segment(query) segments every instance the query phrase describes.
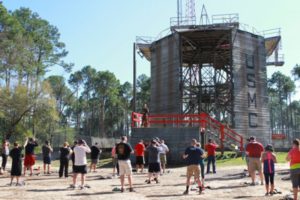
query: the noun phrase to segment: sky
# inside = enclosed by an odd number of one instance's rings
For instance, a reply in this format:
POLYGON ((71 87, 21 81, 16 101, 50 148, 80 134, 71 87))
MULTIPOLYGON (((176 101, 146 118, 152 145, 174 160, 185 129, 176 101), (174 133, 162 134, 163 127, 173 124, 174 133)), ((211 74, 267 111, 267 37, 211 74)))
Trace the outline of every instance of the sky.
MULTIPOLYGON (((177 8, 177 0, 85 0, 2 0, 5 7, 10 10, 14 10, 23 7, 27 7, 36 12, 43 18, 47 20, 58 28, 61 34, 61 41, 64 42, 69 53, 65 61, 74 63, 73 72, 79 70, 86 65, 90 65, 98 70, 108 70, 114 72, 117 77, 122 83, 126 81, 132 82, 132 66, 133 44, 136 40, 136 36, 146 36, 157 37, 161 31, 170 27, 170 18, 176 16, 177 8)), ((300 43, 300 28, 299 24, 300 18, 300 0, 290 0, 286 1, 280 0, 196 0, 196 17, 199 22, 202 4, 205 5, 209 16, 219 14, 238 13, 240 23, 247 24, 260 31, 276 28, 281 28, 282 42, 282 50, 284 54, 285 64, 283 67, 268 66, 268 76, 270 77, 273 72, 278 71, 290 76, 291 69, 298 63, 300 64, 300 53, 299 49, 300 43)), ((137 75, 144 73, 150 76, 150 63, 137 55, 137 75)), ((54 67, 50 73, 55 74, 62 75, 68 78, 69 74, 66 73, 58 67, 54 67)), ((300 99, 300 92, 294 95, 294 99, 300 99)))

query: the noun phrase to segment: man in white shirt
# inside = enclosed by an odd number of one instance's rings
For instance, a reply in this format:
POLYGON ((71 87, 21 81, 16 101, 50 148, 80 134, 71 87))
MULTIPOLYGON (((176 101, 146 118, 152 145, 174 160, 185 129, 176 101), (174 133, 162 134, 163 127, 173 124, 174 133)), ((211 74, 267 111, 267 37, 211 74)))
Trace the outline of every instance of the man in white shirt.
POLYGON ((160 147, 161 147, 160 158, 162 173, 165 173, 166 163, 167 165, 167 159, 166 155, 169 151, 169 149, 167 145, 166 145, 164 140, 159 141, 161 142, 160 147))
POLYGON ((75 163, 74 162, 73 177, 73 185, 71 185, 71 188, 76 188, 77 175, 80 174, 81 174, 81 184, 78 188, 82 189, 85 187, 84 182, 85 184, 85 179, 87 171, 87 162, 86 153, 90 153, 91 151, 90 147, 87 144, 85 140, 80 139, 79 141, 78 139, 78 144, 74 147, 75 163))

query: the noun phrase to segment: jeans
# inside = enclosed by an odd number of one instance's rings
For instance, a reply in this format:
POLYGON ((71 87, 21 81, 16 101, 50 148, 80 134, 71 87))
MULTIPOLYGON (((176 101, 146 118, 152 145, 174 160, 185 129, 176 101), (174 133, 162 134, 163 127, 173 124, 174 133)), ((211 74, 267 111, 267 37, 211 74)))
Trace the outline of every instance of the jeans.
POLYGON ((207 159, 207 173, 210 173, 210 165, 212 162, 213 172, 214 173, 216 173, 216 161, 215 156, 208 156, 207 159))
POLYGON ((68 173, 69 159, 60 159, 59 175, 59 177, 61 177, 63 176, 63 173, 64 171, 65 177, 68 177, 68 173))
POLYGON ((205 177, 204 172, 205 174, 204 170, 205 170, 204 162, 200 162, 201 174, 201 178, 204 179, 205 177))
POLYGON ((9 157, 5 154, 2 154, 2 165, 1 165, 3 170, 5 170, 7 161, 7 157, 9 157))

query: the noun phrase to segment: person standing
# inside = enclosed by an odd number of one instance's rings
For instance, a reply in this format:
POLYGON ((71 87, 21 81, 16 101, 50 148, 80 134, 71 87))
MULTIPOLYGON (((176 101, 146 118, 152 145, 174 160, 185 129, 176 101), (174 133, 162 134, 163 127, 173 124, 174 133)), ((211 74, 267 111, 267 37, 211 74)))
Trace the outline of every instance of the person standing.
POLYGON ((47 169, 47 174, 50 174, 51 170, 50 171, 51 165, 51 154, 53 151, 53 150, 49 142, 50 141, 45 141, 45 143, 42 147, 43 161, 43 171, 45 175, 46 173, 46 167, 47 169))
POLYGON ((269 145, 266 146, 265 151, 266 152, 262 153, 262 162, 264 167, 263 168, 265 180, 266 188, 266 196, 270 194, 271 195, 275 194, 274 193, 274 182, 275 168, 275 164, 277 161, 276 155, 273 152, 273 146, 269 144, 269 145), (269 187, 270 185, 270 189, 269 187))
POLYGON ((203 152, 203 156, 200 157, 200 163, 199 161, 201 172, 201 178, 202 188, 204 188, 205 172, 205 168, 204 157, 204 153, 205 153, 203 149, 201 147, 201 143, 199 142, 195 145, 203 152))
POLYGON ((59 173, 59 177, 60 179, 63 175, 64 173, 64 177, 67 178, 68 176, 69 159, 72 152, 71 147, 70 149, 69 144, 68 142, 64 142, 63 147, 60 148, 60 162, 59 173))
POLYGON ((143 142, 143 140, 140 140, 138 144, 137 143, 135 147, 134 150, 135 148, 136 162, 136 169, 138 173, 138 170, 140 167, 141 171, 139 172, 143 173, 145 161, 144 160, 144 156, 145 146, 143 142))
POLYGON ((5 171, 7 162, 7 159, 9 155, 9 145, 10 147, 9 141, 5 139, 3 142, 2 147, 2 162, 1 167, 2 165, 2 170, 5 171))
POLYGON ((94 144, 91 148, 91 158, 90 173, 93 169, 93 172, 96 172, 96 166, 100 157, 101 150, 99 149, 98 144, 96 141, 95 146, 94 144))
POLYGON ((81 184, 78 188, 83 189, 88 186, 85 185, 85 180, 87 172, 87 162, 86 153, 90 153, 91 151, 90 147, 87 144, 85 140, 79 139, 76 146, 74 148, 74 152, 75 158, 73 176, 73 185, 71 185, 71 188, 76 188, 77 177, 79 173, 80 175, 81 173, 81 184))
POLYGON ((124 192, 124 187, 125 175, 127 175, 128 176, 129 190, 131 192, 135 191, 133 190, 132 169, 130 158, 130 155, 134 152, 130 144, 127 143, 127 138, 126 136, 122 136, 121 138, 121 142, 117 144, 116 148, 116 152, 118 160, 119 170, 121 186, 121 192, 124 192))
POLYGON ((149 109, 147 105, 148 104, 144 104, 144 106, 142 110, 142 127, 149 127, 149 109))
POLYGON ((30 176, 34 175, 33 174, 33 167, 35 163, 35 156, 34 151, 36 146, 37 148, 38 144, 33 138, 27 138, 24 145, 25 150, 24 167, 24 177, 26 174, 26 169, 29 169, 30 171, 30 176))
POLYGON ((201 149, 196 146, 197 145, 197 141, 196 139, 192 139, 191 144, 185 151, 183 158, 187 160, 187 172, 186 189, 183 194, 187 195, 189 192, 190 180, 193 175, 194 175, 195 180, 198 184, 199 190, 199 194, 203 193, 202 192, 202 184, 200 180, 200 175, 201 171, 199 166, 200 160, 204 153, 201 149))
POLYGON ((250 140, 250 141, 246 148, 246 151, 249 157, 249 172, 251 177, 252 183, 249 185, 255 186, 256 173, 256 169, 259 173, 260 178, 261 182, 261 185, 263 185, 263 176, 261 158, 262 153, 264 150, 264 148, 262 144, 256 141, 256 138, 253 136, 249 138, 250 140))
POLYGON ((11 172, 11 180, 10 184, 11 186, 15 177, 16 177, 16 186, 20 186, 23 184, 20 184, 19 179, 21 175, 22 171, 22 147, 19 147, 19 144, 16 142, 15 141, 13 149, 11 150, 9 155, 12 159, 11 172))
POLYGON ((294 139, 293 142, 292 147, 288 154, 286 158, 286 160, 290 162, 290 174, 293 190, 294 200, 297 200, 298 198, 298 189, 300 186, 300 140, 298 139, 294 139))
POLYGON ((115 176, 115 171, 117 168, 117 175, 119 175, 119 169, 117 156, 116 152, 116 148, 117 142, 112 148, 111 154, 113 166, 113 176, 115 176))
POLYGON ((205 149, 207 153, 207 172, 205 173, 209 174, 210 172, 210 165, 212 164, 213 169, 213 173, 216 173, 216 150, 219 146, 211 139, 209 139, 208 142, 209 143, 205 145, 205 149))
POLYGON ((167 161, 167 154, 169 151, 169 149, 167 145, 166 145, 164 140, 161 140, 160 143, 161 150, 160 155, 160 162, 163 175, 165 172, 167 161))
POLYGON ((151 144, 146 150, 148 153, 148 178, 147 183, 150 184, 152 176, 154 176, 154 181, 156 181, 156 183, 159 183, 158 176, 161 170, 160 167, 160 155, 161 147, 159 147, 160 145, 157 141, 153 139, 151 142, 151 144))

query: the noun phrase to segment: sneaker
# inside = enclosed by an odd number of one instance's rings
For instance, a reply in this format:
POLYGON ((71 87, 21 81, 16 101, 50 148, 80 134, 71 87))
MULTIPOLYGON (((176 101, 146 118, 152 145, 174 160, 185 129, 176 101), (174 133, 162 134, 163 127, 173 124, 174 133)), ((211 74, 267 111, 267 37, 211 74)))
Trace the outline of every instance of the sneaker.
MULTIPOLYGON (((269 195, 268 191, 266 194, 265 192, 265 196, 268 196, 269 195)), ((271 193, 270 192, 270 194, 271 194, 271 193)))
POLYGON ((201 194, 203 190, 202 186, 200 186, 199 189, 199 194, 201 194))
POLYGON ((255 186, 256 185, 253 181, 250 185, 251 186, 255 186))
POLYGON ((76 188, 76 185, 72 184, 69 186, 69 188, 74 189, 76 188))
POLYGON ((124 192, 124 188, 122 188, 120 190, 122 194, 124 192))
POLYGON ((81 184, 78 188, 81 190, 83 190, 85 187, 82 185, 81 184))
POLYGON ((151 184, 151 181, 150 180, 146 180, 147 185, 148 184, 151 184))
POLYGON ((159 181, 157 178, 154 178, 154 180, 158 185, 159 181))
POLYGON ((17 183, 16 186, 24 186, 20 183, 17 183))
POLYGON ((129 192, 134 192, 136 191, 132 188, 129 188, 129 192))
POLYGON ((183 195, 188 195, 189 193, 189 191, 187 190, 185 191, 184 191, 183 195))

